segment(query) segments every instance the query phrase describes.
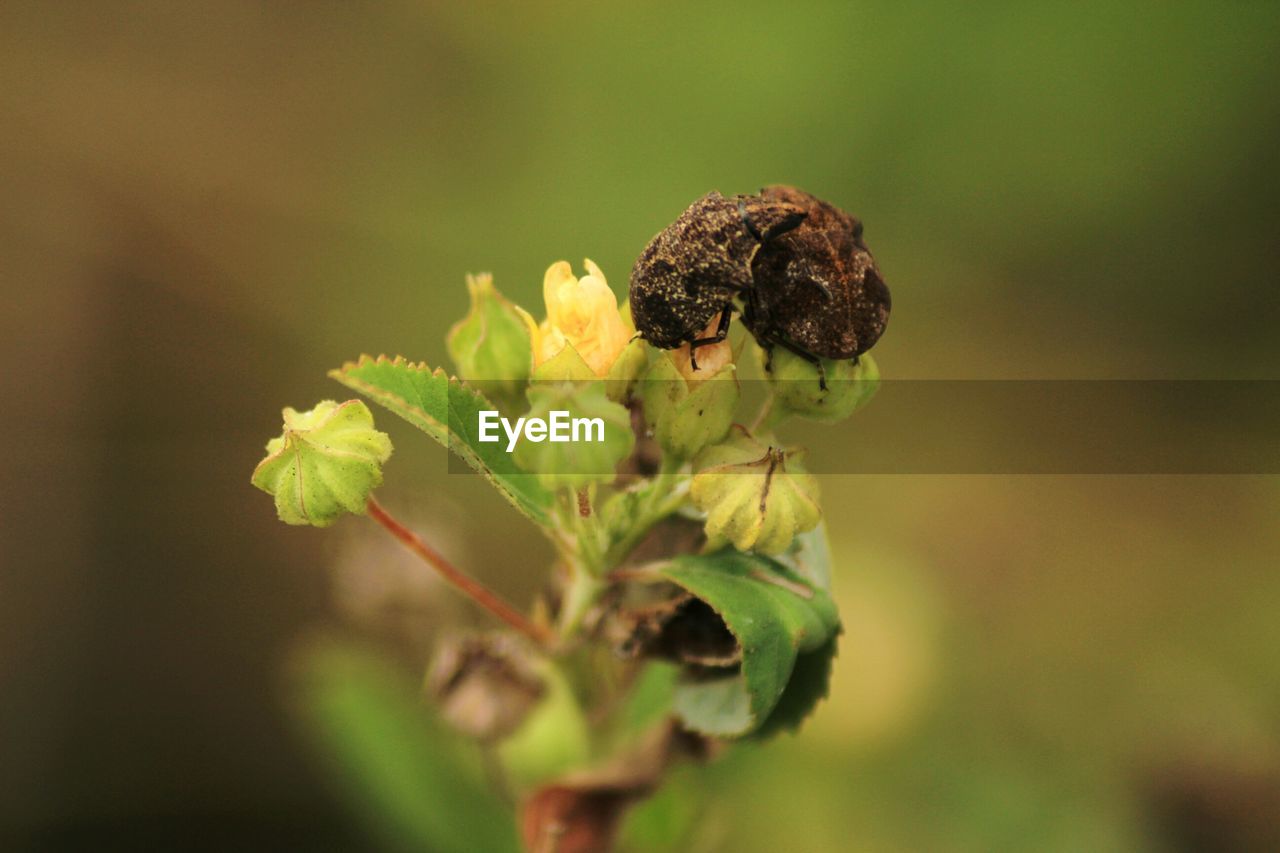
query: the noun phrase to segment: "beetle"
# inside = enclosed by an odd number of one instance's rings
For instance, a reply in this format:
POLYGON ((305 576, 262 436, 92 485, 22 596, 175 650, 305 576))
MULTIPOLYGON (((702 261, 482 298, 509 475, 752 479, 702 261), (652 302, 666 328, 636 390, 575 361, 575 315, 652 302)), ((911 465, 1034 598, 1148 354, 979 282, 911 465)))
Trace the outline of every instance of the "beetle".
POLYGON ((753 287, 744 294, 743 322, 766 351, 777 344, 818 365, 821 387, 827 387, 819 359, 856 359, 875 344, 885 330, 891 308, 890 293, 863 238, 863 225, 857 218, 795 187, 767 186, 759 195, 766 202, 793 205, 807 212, 801 224, 761 246, 752 261, 753 287))
POLYGON ((638 335, 659 348, 672 349, 690 343, 692 365, 696 369, 694 353, 698 347, 723 341, 729 330, 734 298, 750 291, 754 284, 752 264, 761 248, 800 225, 807 214, 803 208, 791 202, 750 195, 726 197, 714 190, 691 204, 674 222, 656 235, 641 253, 631 272, 629 302, 638 335), (715 333, 709 337, 697 337, 718 313, 720 318, 715 333))

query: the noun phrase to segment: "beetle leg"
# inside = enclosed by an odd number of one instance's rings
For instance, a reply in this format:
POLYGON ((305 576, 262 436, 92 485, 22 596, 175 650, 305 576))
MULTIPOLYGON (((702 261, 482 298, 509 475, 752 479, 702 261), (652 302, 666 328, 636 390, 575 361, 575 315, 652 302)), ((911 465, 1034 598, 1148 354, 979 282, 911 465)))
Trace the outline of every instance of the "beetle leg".
POLYGON ((714 334, 709 337, 689 341, 691 367, 695 372, 698 368, 696 362, 696 349, 701 346, 719 343, 725 340, 729 330, 732 313, 732 306, 727 306, 721 313, 718 325, 714 334))

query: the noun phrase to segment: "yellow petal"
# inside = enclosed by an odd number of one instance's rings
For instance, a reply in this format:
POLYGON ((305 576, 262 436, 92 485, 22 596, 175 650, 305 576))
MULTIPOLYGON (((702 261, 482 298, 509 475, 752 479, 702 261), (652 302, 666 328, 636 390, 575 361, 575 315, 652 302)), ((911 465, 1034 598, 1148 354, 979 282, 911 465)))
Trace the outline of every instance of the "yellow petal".
POLYGON ((589 276, 596 278, 607 286, 606 278, 600 269, 590 258, 584 260, 584 265, 588 272, 589 276))
POLYGON ((545 321, 539 329, 539 344, 534 350, 534 363, 535 367, 555 358, 568 344, 568 340, 563 332, 545 321))
POLYGON ((566 261, 558 261, 550 266, 544 275, 543 293, 548 318, 553 324, 558 325, 558 317, 561 311, 563 300, 571 295, 565 292, 565 286, 576 284, 576 279, 573 275, 570 264, 566 261))

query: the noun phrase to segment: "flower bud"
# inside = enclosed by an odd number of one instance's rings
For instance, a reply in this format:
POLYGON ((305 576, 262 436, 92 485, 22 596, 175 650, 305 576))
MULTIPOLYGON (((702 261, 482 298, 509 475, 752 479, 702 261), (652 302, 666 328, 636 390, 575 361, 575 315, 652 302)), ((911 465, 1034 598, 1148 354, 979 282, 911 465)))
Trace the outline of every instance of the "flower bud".
POLYGON ((844 419, 868 402, 879 387, 880 375, 876 363, 869 354, 861 354, 856 363, 849 360, 834 361, 822 359, 822 374, 818 365, 778 346, 773 350, 771 369, 766 372, 775 395, 775 405, 785 412, 821 422, 833 423, 844 419), (822 388, 821 377, 825 373, 826 389, 822 388))
POLYGON ((635 338, 622 350, 612 365, 606 378, 606 388, 609 398, 617 402, 624 403, 631 397, 635 384, 648 365, 648 347, 642 339, 635 338))
POLYGON ((721 362, 717 371, 708 378, 700 378, 707 372, 700 363, 698 371, 691 371, 686 357, 682 373, 678 351, 659 353, 640 382, 640 393, 646 420, 662 450, 680 459, 691 458, 704 448, 721 440, 729 430, 740 396, 735 365, 730 361, 721 362))
POLYGON ((709 550, 731 543, 739 550, 776 554, 785 552, 796 534, 815 528, 820 518, 817 481, 800 466, 802 451, 761 444, 740 426, 735 426, 726 442, 706 449, 695 461, 696 473, 692 481, 691 496, 696 505, 706 513, 705 529, 709 550))
POLYGON ((629 412, 625 407, 608 399, 603 381, 588 381, 535 382, 527 391, 531 408, 526 418, 546 421, 549 432, 537 442, 526 433, 519 441, 514 451, 516 464, 533 474, 548 488, 580 488, 588 484, 613 482, 618 464, 631 453, 635 440, 629 412), (554 438, 557 422, 569 440, 554 438))
POLYGON ((493 399, 506 400, 519 396, 530 373, 531 355, 530 333, 515 306, 496 290, 489 273, 466 277, 471 306, 467 316, 452 326, 446 338, 446 346, 460 377, 493 399))
POLYGON ((258 464, 252 476, 253 485, 273 495, 280 520, 290 524, 308 524, 319 527, 329 526, 344 512, 363 514, 369 493, 382 482, 381 465, 390 456, 392 448, 389 436, 373 428, 372 414, 362 401, 353 400, 340 404, 330 401, 321 402, 312 410, 300 413, 290 407, 283 410, 284 433, 267 444, 267 457, 258 464))

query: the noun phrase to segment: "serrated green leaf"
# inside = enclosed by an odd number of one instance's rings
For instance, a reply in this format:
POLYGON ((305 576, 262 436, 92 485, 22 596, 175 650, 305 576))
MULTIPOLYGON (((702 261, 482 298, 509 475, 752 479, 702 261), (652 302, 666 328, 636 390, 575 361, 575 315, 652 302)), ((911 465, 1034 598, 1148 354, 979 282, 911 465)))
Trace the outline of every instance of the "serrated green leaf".
POLYGON ((782 695, 764 723, 752 733, 752 737, 766 738, 778 733, 797 729, 818 703, 828 695, 832 664, 837 652, 838 636, 832 636, 827 643, 815 650, 799 654, 787 685, 782 695))
POLYGON ((539 484, 535 476, 522 472, 500 442, 480 442, 477 437, 480 410, 497 410, 496 406, 476 390, 450 377, 441 369, 432 370, 424 363, 412 363, 400 357, 392 359, 380 355, 376 360, 368 355, 329 372, 330 377, 378 403, 420 429, 461 457, 470 467, 487 478, 511 504, 532 520, 544 526, 548 524, 552 495, 539 484))
MULTIPOLYGON (((711 555, 680 556, 659 570, 665 578, 707 603, 721 618, 743 651, 740 667, 686 672, 676 690, 675 710, 689 728, 720 737, 740 737, 763 727, 778 707, 797 669, 797 658, 825 650, 839 630, 838 613, 827 593, 773 559, 726 549, 711 555)), ((790 698, 777 725, 769 724, 770 731, 796 725, 825 692, 825 681, 819 691, 810 663, 817 663, 806 659, 803 672, 807 684, 797 684, 796 696, 790 698)))
POLYGON ((303 732, 324 757, 334 785, 364 819, 369 830, 387 850, 465 853, 478 850, 515 853, 518 849, 516 828, 508 807, 486 786, 479 754, 422 707, 416 686, 378 655, 354 645, 327 640, 307 644, 296 653, 290 673, 290 707, 303 732))

